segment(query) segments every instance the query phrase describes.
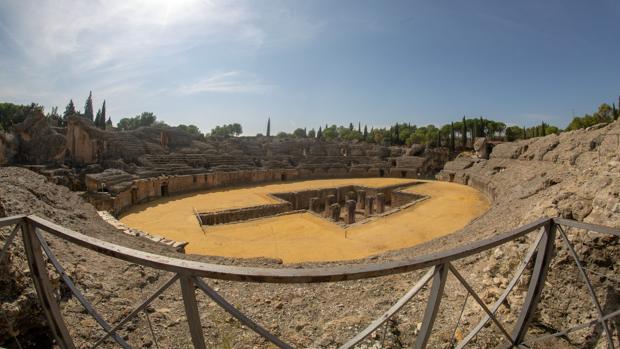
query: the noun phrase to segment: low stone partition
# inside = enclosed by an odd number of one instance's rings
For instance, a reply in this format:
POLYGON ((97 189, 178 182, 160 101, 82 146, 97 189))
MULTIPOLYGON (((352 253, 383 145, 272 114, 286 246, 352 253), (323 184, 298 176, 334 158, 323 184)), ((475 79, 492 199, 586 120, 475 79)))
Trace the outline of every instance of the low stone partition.
POLYGON ((198 213, 198 218, 199 216, 202 225, 214 225, 242 221, 276 215, 292 211, 294 206, 289 202, 283 202, 281 203, 264 205, 233 209, 223 210, 214 212, 198 213))
POLYGON ((426 197, 418 194, 410 193, 401 190, 396 190, 391 192, 391 207, 400 207, 419 200, 426 197))

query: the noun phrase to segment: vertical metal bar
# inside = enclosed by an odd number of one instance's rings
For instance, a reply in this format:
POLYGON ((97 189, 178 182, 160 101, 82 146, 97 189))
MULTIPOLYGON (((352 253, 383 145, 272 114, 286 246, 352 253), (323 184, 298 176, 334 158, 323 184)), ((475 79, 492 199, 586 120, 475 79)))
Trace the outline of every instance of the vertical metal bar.
POLYGON ((436 267, 431 290, 424 316, 422 322, 422 326, 417 336, 414 346, 415 349, 421 349, 426 348, 427 343, 430 336, 443 294, 443 292, 448 272, 448 267, 445 263, 436 267))
POLYGON ((193 345, 195 349, 206 349, 202 328, 195 295, 194 283, 189 276, 183 275, 180 278, 180 283, 186 314, 193 345))
MULTIPOLYGON (((553 256, 556 227, 555 223, 551 219, 545 224, 544 233, 539 245, 534 267, 532 275, 530 279, 527 295, 522 307, 519 317, 515 325, 512 335, 513 342, 518 345, 522 343, 527 331, 529 324, 533 317, 541 294, 549 267, 550 262, 553 256)), ((513 347, 513 344, 508 344, 504 347, 513 347)))
POLYGON ((38 240, 35 236, 35 227, 30 222, 22 223, 22 231, 24 247, 27 257, 32 279, 49 326, 59 346, 64 349, 74 349, 75 347, 61 313, 56 299, 53 293, 53 288, 50 282, 45 262, 44 262, 40 244, 38 240))
POLYGON ((567 236, 563 230, 561 226, 558 226, 561 236, 563 240, 566 244, 578 268, 581 275, 585 281, 587 287, 595 307, 599 316, 600 323, 602 324, 605 333, 608 340, 608 348, 614 349, 613 340, 611 333, 608 326, 606 322, 602 319, 604 315, 602 308, 597 298, 596 294, 589 278, 585 270, 582 265, 576 252, 570 242, 567 236))
POLYGON ((16 224, 13 230, 5 241, 5 243, 1 251, 0 252, 0 263, 1 263, 5 255, 12 244, 13 241, 21 225, 17 224, 16 224))

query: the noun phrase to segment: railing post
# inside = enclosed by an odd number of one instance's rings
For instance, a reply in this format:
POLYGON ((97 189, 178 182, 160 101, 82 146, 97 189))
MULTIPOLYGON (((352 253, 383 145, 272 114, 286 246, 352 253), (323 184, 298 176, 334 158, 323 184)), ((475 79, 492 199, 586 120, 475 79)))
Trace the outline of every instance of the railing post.
POLYGON ((64 349, 74 349, 75 347, 60 311, 57 299, 55 297, 41 250, 41 246, 35 235, 35 226, 26 219, 21 224, 24 246, 27 257, 32 279, 49 326, 59 346, 64 349))
MULTIPOLYGON (((556 226, 552 219, 549 219, 544 228, 544 235, 541 240, 539 246, 532 275, 530 279, 527 295, 522 307, 522 310, 516 323, 512 334, 513 342, 518 345, 522 343, 527 331, 529 324, 533 317, 543 289, 550 262, 553 256, 554 250, 554 245, 556 230, 556 226)), ((508 344, 504 347, 508 348, 512 347, 512 344, 508 344)))
POLYGON ((423 319, 421 328, 417 336, 414 346, 415 349, 421 349, 425 348, 429 339, 440 304, 449 269, 447 264, 437 265, 434 274, 433 281, 427 305, 423 319))
POLYGON ((200 318, 195 295, 194 283, 190 277, 185 275, 180 275, 180 282, 184 305, 189 328, 194 348, 199 349, 206 349, 200 318))

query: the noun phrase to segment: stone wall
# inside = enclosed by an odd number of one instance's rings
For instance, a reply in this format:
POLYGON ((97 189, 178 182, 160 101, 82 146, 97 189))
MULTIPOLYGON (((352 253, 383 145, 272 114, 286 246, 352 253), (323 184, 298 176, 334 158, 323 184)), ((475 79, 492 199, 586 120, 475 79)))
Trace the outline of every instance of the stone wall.
POLYGON ((283 202, 281 203, 255 206, 251 207, 223 210, 215 212, 197 213, 203 225, 210 225, 223 224, 253 219, 270 216, 292 211, 292 205, 288 202, 283 202))
POLYGON ((399 190, 392 191, 390 196, 386 196, 386 198, 390 198, 392 207, 400 207, 418 200, 419 200, 425 197, 418 194, 410 193, 399 190))

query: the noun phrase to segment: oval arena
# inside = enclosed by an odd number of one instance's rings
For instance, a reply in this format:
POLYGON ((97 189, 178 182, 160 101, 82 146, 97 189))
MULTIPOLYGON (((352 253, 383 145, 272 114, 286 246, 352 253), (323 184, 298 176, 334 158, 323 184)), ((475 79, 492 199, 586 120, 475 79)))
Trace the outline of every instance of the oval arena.
POLYGON ((264 257, 281 259, 286 263, 296 262, 348 260, 366 257, 383 252, 412 246, 450 233, 461 228, 486 211, 490 203, 483 194, 473 188, 455 183, 387 178, 332 179, 299 181, 289 183, 267 184, 250 187, 221 189, 182 195, 133 206, 122 216, 121 221, 128 226, 172 240, 189 242, 185 249, 187 253, 245 258, 264 257))

